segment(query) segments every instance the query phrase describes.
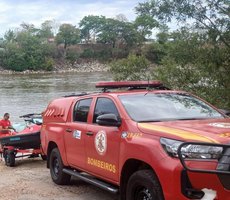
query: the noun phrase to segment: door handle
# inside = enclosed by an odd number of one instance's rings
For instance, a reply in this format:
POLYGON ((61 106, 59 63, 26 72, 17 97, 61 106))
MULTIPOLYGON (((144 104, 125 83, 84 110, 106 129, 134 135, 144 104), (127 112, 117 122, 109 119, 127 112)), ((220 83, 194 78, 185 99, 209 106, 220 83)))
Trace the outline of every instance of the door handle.
POLYGON ((87 134, 85 135, 92 136, 94 135, 94 133, 90 131, 85 133, 87 134))
POLYGON ((67 127, 66 132, 71 133, 72 131, 69 127, 68 129, 67 127))

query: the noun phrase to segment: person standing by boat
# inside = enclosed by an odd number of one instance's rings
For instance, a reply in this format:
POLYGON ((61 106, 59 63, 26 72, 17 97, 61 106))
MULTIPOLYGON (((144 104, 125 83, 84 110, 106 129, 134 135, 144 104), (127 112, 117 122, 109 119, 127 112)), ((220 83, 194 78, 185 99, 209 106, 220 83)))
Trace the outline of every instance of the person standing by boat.
POLYGON ((5 113, 2 120, 0 122, 0 132, 3 133, 7 133, 5 134, 12 132, 9 130, 14 130, 15 132, 15 130, 12 126, 10 119, 9 121, 10 115, 9 113, 5 113))

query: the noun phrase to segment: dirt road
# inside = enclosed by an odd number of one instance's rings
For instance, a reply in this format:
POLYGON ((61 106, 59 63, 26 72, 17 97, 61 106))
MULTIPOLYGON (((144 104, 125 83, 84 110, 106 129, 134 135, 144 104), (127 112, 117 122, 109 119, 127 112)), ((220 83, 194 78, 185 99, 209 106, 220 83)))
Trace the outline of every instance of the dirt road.
POLYGON ((64 200, 118 200, 118 196, 111 194, 79 180, 77 179, 71 179, 71 185, 67 186, 59 186, 53 183, 50 176, 49 171, 46 167, 46 163, 39 158, 33 159, 24 158, 23 160, 16 160, 16 166, 12 168, 5 166, 4 161, 0 161, 0 200, 64 200))

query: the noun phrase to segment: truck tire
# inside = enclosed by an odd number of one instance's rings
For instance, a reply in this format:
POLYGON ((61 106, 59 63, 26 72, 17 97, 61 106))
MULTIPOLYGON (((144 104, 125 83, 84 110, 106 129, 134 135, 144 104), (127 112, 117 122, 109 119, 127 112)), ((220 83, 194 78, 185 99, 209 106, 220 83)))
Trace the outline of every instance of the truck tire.
POLYGON ((153 172, 152 170, 141 170, 136 172, 129 178, 129 179, 126 192, 126 200, 164 200, 161 187, 159 182, 156 176, 153 172))
POLYGON ((6 166, 12 167, 15 166, 15 156, 14 151, 10 150, 6 150, 4 154, 4 157, 6 166))
POLYGON ((59 148, 54 148, 51 152, 49 161, 50 171, 51 177, 53 181, 54 182, 59 185, 66 185, 70 183, 71 176, 63 172, 64 165, 63 164, 60 153, 58 149, 59 148))

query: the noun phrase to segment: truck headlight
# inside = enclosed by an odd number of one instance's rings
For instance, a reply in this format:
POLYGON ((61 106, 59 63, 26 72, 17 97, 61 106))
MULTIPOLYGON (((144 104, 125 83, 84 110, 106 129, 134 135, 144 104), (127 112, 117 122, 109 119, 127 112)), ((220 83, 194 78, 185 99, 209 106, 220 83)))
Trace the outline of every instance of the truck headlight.
MULTIPOLYGON (((199 144, 187 144, 189 145, 184 145, 181 149, 181 153, 183 156, 184 157, 194 159, 219 159, 222 154, 223 150, 223 147, 212 146, 208 146, 206 143, 205 145, 199 144)), ((178 150, 179 146, 184 142, 181 141, 164 138, 161 138, 160 141, 163 148, 168 154, 169 155, 173 157, 178 157, 178 150)))
POLYGON ((164 138, 162 138, 161 137, 160 142, 163 148, 166 152, 169 155, 173 157, 178 157, 178 153, 177 152, 179 147, 183 142, 181 141, 164 138))

